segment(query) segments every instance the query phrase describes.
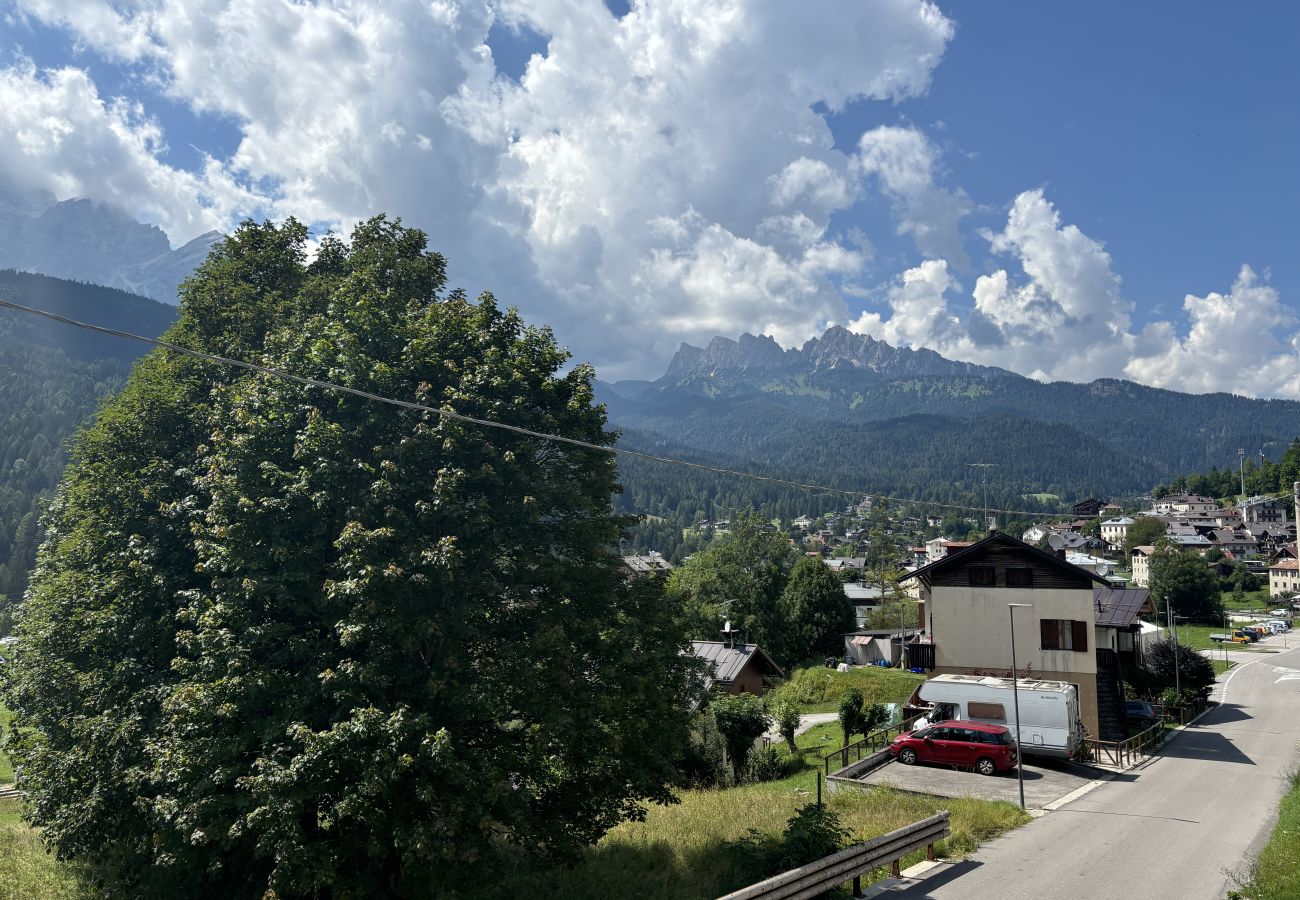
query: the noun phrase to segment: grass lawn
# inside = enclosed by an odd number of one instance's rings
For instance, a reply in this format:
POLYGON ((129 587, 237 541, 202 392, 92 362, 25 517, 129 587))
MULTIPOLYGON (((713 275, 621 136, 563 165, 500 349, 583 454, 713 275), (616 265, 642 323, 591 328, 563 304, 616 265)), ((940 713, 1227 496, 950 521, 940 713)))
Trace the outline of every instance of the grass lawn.
POLYGON ((919 684, 925 681, 925 676, 900 670, 871 667, 856 667, 842 673, 830 668, 814 666, 793 671, 789 680, 779 688, 783 695, 793 696, 803 713, 838 711, 839 700, 850 688, 855 687, 861 691, 867 703, 904 703, 919 684))
POLYGON ((1235 611, 1248 611, 1255 610, 1266 611, 1276 607, 1276 602, 1270 597, 1268 588, 1244 594, 1241 602, 1234 601, 1232 591, 1224 591, 1221 596, 1223 608, 1235 611))
POLYGON ((21 821, 21 800, 0 799, 0 900, 87 900, 94 896, 89 886, 80 879, 74 866, 57 861, 41 844, 37 831, 21 821))
MULTIPOLYGON (((646 900, 660 898, 715 897, 776 873, 766 855, 796 810, 815 799, 815 773, 807 770, 784 780, 727 789, 681 792, 679 805, 648 808, 645 821, 619 825, 571 867, 521 871, 508 877, 490 896, 503 898, 525 895, 542 898, 602 898, 629 891, 646 900)), ((960 857, 973 851, 981 843, 1029 821, 1029 817, 1012 804, 971 799, 940 799, 904 794, 887 789, 845 790, 825 798, 857 842, 915 822, 945 808, 951 812, 952 837, 936 848, 941 855, 960 857)), ((923 850, 905 860, 905 866, 923 858, 923 850)))
POLYGON ((1253 900, 1286 900, 1300 896, 1300 842, 1295 838, 1300 831, 1300 771, 1292 771, 1291 788, 1281 801, 1278 821, 1268 843, 1261 852, 1252 869, 1252 881, 1234 894, 1253 900))
POLYGON ((1231 661, 1226 661, 1220 658, 1211 660, 1216 675, 1225 673, 1237 664, 1231 661))
MULTIPOLYGON (((14 773, 11 761, 4 752, 0 749, 0 784, 11 784, 14 780, 14 773)), ((10 711, 0 704, 0 726, 3 730, 3 734, 7 735, 12 721, 12 715, 10 711)))
MULTIPOLYGON (((1209 649, 1219 649, 1221 645, 1217 642, 1209 640, 1209 635, 1213 633, 1225 633, 1226 629, 1222 626, 1213 627, 1207 626, 1179 625, 1177 633, 1179 644, 1200 650, 1209 649)), ((1237 645, 1229 649, 1241 649, 1250 645, 1237 645)))

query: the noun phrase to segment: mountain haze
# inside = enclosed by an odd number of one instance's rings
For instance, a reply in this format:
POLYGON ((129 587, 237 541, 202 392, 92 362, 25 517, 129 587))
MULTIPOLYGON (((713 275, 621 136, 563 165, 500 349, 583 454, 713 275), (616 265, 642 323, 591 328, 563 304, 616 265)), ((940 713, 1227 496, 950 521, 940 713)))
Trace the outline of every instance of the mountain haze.
POLYGON ((111 206, 79 198, 58 202, 45 193, 16 194, 0 192, 0 268, 20 270, 112 287, 173 305, 177 303, 176 288, 206 257, 213 243, 222 236, 217 232, 208 232, 173 250, 164 232, 155 226, 143 224, 111 206))

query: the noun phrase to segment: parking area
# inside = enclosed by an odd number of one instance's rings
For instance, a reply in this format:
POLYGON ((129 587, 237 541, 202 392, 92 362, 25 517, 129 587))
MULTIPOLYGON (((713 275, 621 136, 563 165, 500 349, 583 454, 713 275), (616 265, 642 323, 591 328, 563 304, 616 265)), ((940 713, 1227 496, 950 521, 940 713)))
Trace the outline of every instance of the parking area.
MULTIPOLYGON (((982 776, 973 772, 939 765, 924 765, 907 766, 896 762, 890 762, 859 779, 864 784, 889 786, 906 791, 946 797, 973 797, 1019 803, 1015 769, 992 776, 982 776)), ((1084 765, 1035 759, 1023 765, 1026 807, 1041 808, 1107 774, 1101 770, 1084 765)))

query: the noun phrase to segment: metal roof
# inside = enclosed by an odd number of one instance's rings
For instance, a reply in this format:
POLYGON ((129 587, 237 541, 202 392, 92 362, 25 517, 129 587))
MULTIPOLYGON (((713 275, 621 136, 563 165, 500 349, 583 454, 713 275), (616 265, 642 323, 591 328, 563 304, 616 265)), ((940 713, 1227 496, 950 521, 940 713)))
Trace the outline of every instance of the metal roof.
POLYGON ((757 644, 736 644, 729 646, 719 641, 692 641, 692 652, 699 658, 711 664, 713 671, 709 683, 731 683, 752 659, 766 670, 761 673, 767 675, 783 676, 783 672, 757 644))

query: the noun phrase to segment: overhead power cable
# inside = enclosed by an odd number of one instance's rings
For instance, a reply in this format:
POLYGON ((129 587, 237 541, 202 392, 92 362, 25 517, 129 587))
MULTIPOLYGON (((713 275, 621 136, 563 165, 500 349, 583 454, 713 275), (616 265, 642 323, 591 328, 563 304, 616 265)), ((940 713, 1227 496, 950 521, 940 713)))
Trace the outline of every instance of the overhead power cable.
MULTIPOLYGON (((160 339, 86 322, 0 298, 0 307, 37 316, 63 324, 107 335, 136 341, 209 362, 240 368, 307 386, 352 395, 363 399, 436 415, 463 423, 520 434, 528 437, 570 445, 593 451, 615 454, 722 475, 743 478, 815 492, 858 498, 869 496, 889 501, 965 511, 982 511, 981 507, 889 496, 863 490, 853 491, 655 455, 623 447, 600 445, 564 436, 545 433, 497 421, 469 416, 446 409, 383 396, 359 389, 294 374, 285 370, 200 351, 160 339)), ((1042 511, 989 509, 993 512, 1033 517, 1062 514, 1042 511)))

